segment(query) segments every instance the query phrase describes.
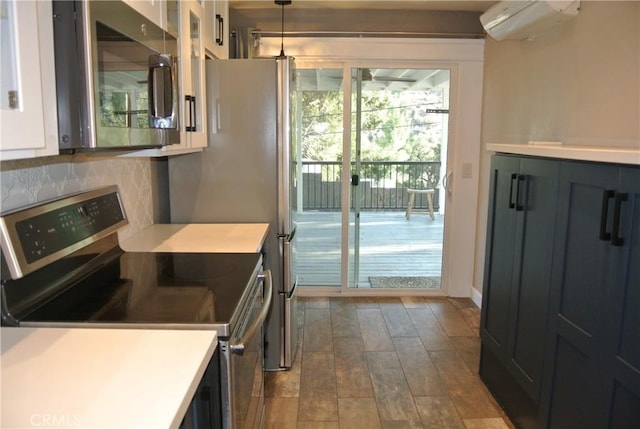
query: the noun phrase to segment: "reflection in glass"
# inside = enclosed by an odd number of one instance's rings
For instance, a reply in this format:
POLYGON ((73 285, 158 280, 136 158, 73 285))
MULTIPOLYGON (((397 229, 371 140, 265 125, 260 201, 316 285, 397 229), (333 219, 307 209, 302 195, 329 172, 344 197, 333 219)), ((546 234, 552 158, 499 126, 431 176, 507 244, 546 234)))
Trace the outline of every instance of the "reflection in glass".
POLYGON ((100 124, 105 127, 130 128, 149 128, 148 81, 148 64, 125 57, 129 55, 133 57, 146 60, 154 51, 135 41, 100 22, 96 22, 98 61, 97 79, 99 90, 98 94, 99 116, 100 124), (148 51, 141 55, 137 55, 140 50, 148 51))

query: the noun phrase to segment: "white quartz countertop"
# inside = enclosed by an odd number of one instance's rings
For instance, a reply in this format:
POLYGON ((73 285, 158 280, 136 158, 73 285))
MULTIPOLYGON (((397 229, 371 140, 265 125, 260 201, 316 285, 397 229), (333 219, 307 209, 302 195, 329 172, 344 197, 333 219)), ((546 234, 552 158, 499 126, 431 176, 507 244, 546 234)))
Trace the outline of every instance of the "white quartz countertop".
POLYGON ((120 246, 126 251, 149 252, 182 252, 205 253, 255 253, 260 252, 269 228, 269 223, 247 223, 231 224, 220 223, 222 224, 152 224, 140 232, 120 242, 120 246))
POLYGON ((27 328, 2 327, 1 332, 1 349, 2 390, 0 427, 7 428, 52 427, 113 428, 177 428, 182 420, 217 344, 216 331, 175 330, 27 328))
POLYGON ((489 151, 534 156, 588 161, 637 165, 640 165, 640 147, 636 148, 625 148, 571 145, 553 144, 511 144, 494 143, 486 145, 489 151))

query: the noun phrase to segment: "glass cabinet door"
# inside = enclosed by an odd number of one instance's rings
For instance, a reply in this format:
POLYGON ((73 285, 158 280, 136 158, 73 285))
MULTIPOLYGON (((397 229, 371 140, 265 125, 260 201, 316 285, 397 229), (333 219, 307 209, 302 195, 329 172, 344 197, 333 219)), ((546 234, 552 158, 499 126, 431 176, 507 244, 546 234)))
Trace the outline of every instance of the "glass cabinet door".
POLYGON ((204 3, 205 16, 204 21, 204 47, 208 58, 229 59, 228 46, 228 36, 229 32, 228 25, 228 0, 206 0, 204 3))
POLYGON ((181 75, 183 103, 183 125, 182 144, 189 148, 205 147, 207 143, 207 133, 205 107, 205 71, 202 19, 204 15, 204 8, 202 3, 198 1, 186 1, 180 3, 181 29, 181 75))
POLYGON ((48 155, 57 153, 57 119, 55 105, 55 78, 53 58, 53 26, 51 18, 51 2, 45 2, 10 0, 0 0, 0 110, 2 126, 1 137, 1 151, 11 151, 30 150, 30 153, 13 153, 20 156, 7 156, 4 152, 1 159, 35 156, 38 150, 37 155, 48 155))
POLYGON ((1 54, 1 81, 2 97, 0 101, 0 107, 4 110, 13 109, 17 109, 19 105, 18 100, 18 81, 17 72, 18 63, 16 53, 17 33, 16 24, 15 2, 2 0, 0 3, 0 32, 1 54))

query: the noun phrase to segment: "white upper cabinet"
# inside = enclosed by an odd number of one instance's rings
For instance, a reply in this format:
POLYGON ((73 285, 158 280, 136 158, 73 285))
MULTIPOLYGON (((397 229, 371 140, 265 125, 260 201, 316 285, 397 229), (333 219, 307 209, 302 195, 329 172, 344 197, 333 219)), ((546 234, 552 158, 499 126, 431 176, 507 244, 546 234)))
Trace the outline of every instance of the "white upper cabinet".
MULTIPOLYGON (((53 22, 52 3, 48 1, 0 0, 0 115, 0 160, 27 158, 59 154, 55 67, 54 60, 53 22)), ((210 46, 209 56, 228 58, 228 34, 227 23, 228 3, 198 0, 123 0, 131 7, 164 29, 178 37, 179 45, 180 139, 180 143, 157 149, 149 149, 120 153, 120 156, 162 156, 197 151, 207 146, 206 100, 205 81, 205 47, 210 46), (212 16, 213 24, 207 24, 207 13, 212 16), (211 39, 204 33, 211 29, 211 39), (218 21, 220 26, 212 27, 218 21)))
POLYGON ((204 5, 202 1, 196 0, 165 0, 166 26, 167 31, 178 34, 179 52, 179 74, 180 114, 180 143, 165 146, 158 149, 148 149, 126 153, 119 155, 126 157, 149 156, 166 156, 202 150, 207 144, 205 74, 205 56, 203 38, 203 31, 204 5))
POLYGON ((204 32, 205 36, 205 49, 208 56, 220 59, 229 59, 229 29, 228 25, 229 5, 228 0, 205 0, 204 4, 205 12, 204 32))
POLYGON ((182 98, 182 115, 181 143, 189 148, 207 147, 205 72, 205 57, 203 35, 204 5, 202 1, 183 1, 179 1, 180 15, 180 91, 182 98))
POLYGON ((167 23, 166 0, 122 0, 139 13, 163 29, 167 30, 167 23))
POLYGON ((28 158, 58 154, 58 142, 56 100, 56 87, 53 46, 52 2, 38 1, 0 0, 0 75, 1 79, 0 86, 0 160, 28 158))

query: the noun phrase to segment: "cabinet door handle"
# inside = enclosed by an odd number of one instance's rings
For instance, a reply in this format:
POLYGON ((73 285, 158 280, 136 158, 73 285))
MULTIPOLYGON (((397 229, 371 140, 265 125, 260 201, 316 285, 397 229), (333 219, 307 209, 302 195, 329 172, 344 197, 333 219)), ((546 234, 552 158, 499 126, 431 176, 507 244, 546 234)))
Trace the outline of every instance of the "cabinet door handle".
POLYGON ((185 97, 186 107, 188 111, 188 122, 185 127, 185 131, 189 132, 193 132, 197 131, 195 122, 196 118, 196 96, 186 95, 185 97))
POLYGON ((527 176, 525 175, 517 175, 517 183, 516 190, 515 203, 515 207, 516 211, 523 211, 525 206, 520 204, 520 191, 521 187, 520 184, 525 181, 527 176))
POLYGON ((191 104, 192 114, 190 114, 191 122, 191 131, 196 133, 197 129, 196 124, 197 120, 196 103, 196 96, 194 95, 192 96, 191 97, 191 104))
POLYGON ((615 190, 606 190, 603 191, 600 230, 599 238, 603 241, 609 241, 611 238, 611 233, 606 231, 608 220, 609 200, 615 196, 615 190))
POLYGON ((191 96, 186 94, 185 99, 185 109, 187 113, 188 111, 188 119, 185 119, 186 124, 185 125, 185 132, 189 132, 193 131, 191 125, 193 121, 192 115, 191 102, 191 96))
POLYGON ((513 189, 514 181, 516 181, 518 177, 518 175, 514 173, 511 176, 510 186, 509 197, 509 206, 507 206, 511 209, 516 207, 515 203, 513 201, 513 189))
POLYGON ((628 195, 629 194, 616 192, 615 194, 614 205, 613 221, 611 237, 611 242, 613 246, 623 246, 624 242, 623 238, 619 236, 620 229, 621 211, 621 207, 623 202, 627 201, 628 195))
POLYGON ((220 14, 216 14, 215 17, 215 22, 214 35, 215 43, 219 45, 220 37, 220 14))
POLYGON ((217 36, 215 42, 216 40, 217 45, 222 46, 224 42, 224 21, 223 17, 219 14, 216 14, 217 28, 218 35, 217 36))

